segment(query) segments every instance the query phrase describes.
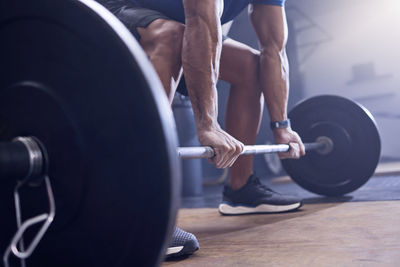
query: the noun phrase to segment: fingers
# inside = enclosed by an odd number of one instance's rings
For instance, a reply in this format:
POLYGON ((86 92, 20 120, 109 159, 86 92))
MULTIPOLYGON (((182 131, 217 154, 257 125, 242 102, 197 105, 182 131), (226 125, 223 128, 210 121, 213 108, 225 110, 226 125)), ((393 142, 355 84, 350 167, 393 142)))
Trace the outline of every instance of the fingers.
POLYGON ((305 147, 301 139, 298 134, 289 128, 287 129, 279 132, 275 132, 275 140, 277 143, 288 144, 289 146, 289 151, 284 153, 280 153, 278 154, 281 159, 290 158, 300 158, 300 157, 305 155, 305 147))
POLYGON ((300 154, 301 156, 305 156, 306 152, 305 151, 305 147, 303 143, 301 141, 300 146, 300 154))
POLYGON ((216 146, 213 147, 215 152, 215 156, 214 158, 210 160, 217 168, 224 168, 231 167, 240 155, 244 148, 244 145, 240 142, 230 136, 226 136, 228 137, 225 139, 225 143, 224 145, 216 146))
POLYGON ((231 137, 230 136, 229 141, 230 143, 232 148, 229 154, 229 158, 227 162, 227 166, 225 167, 231 167, 240 155, 243 150, 244 146, 241 142, 231 137))
POLYGON ((296 137, 298 141, 297 143, 299 146, 299 157, 302 156, 306 155, 305 154, 305 147, 299 135, 295 132, 294 132, 296 137))
POLYGON ((289 158, 296 158, 296 159, 300 158, 301 154, 301 149, 299 143, 294 143, 292 142, 288 144, 289 146, 289 151, 284 153, 279 153, 279 157, 282 159, 289 158))
POLYGON ((290 150, 289 151, 289 156, 292 158, 300 158, 300 147, 299 143, 289 143, 290 150))
POLYGON ((218 168, 226 168, 228 165, 229 156, 229 152, 231 149, 229 145, 227 143, 226 145, 217 147, 214 147, 215 155, 214 159, 213 160, 214 165, 218 168))
POLYGON ((223 131, 219 133, 222 139, 220 144, 216 144, 213 146, 216 155, 212 161, 214 165, 218 168, 224 168, 231 167, 244 149, 244 145, 242 143, 223 131))

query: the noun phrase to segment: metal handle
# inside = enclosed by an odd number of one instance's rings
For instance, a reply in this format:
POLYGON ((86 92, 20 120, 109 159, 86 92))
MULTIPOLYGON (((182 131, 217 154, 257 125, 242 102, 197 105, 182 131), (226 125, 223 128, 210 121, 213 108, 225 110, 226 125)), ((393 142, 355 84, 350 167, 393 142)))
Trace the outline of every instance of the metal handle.
MULTIPOLYGON (((177 151, 178 155, 181 159, 211 158, 214 157, 215 153, 213 148, 209 146, 202 146, 198 147, 178 147, 177 151)), ((289 145, 285 144, 276 144, 274 145, 251 145, 245 146, 243 151, 242 151, 241 155, 254 155, 261 154, 274 153, 287 152, 289 149, 289 145)), ((320 141, 313 143, 308 143, 304 144, 307 151, 314 150, 325 149, 328 144, 327 142, 320 141)))

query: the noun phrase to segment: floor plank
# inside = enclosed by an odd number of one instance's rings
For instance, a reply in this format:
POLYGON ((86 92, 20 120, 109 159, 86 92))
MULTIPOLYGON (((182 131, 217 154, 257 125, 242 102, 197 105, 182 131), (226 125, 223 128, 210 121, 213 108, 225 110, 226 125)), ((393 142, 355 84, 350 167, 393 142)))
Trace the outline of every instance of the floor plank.
POLYGON ((201 249, 189 258, 180 261, 166 262, 162 266, 399 266, 400 258, 400 201, 382 201, 378 202, 358 202, 317 204, 307 205, 297 212, 270 215, 220 216, 216 209, 181 209, 178 219, 178 225, 184 229, 193 233, 198 237, 201 249))

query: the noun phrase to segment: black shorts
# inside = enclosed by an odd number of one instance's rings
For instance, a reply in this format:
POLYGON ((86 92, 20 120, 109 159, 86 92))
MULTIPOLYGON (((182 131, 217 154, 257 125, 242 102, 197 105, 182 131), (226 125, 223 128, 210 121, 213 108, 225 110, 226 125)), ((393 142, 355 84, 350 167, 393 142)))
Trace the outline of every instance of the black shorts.
POLYGON ((140 40, 140 36, 137 31, 137 27, 145 28, 155 20, 160 18, 170 20, 172 19, 159 12, 154 10, 138 7, 128 0, 96 0, 105 7, 119 19, 129 30, 133 34, 137 40, 140 40))

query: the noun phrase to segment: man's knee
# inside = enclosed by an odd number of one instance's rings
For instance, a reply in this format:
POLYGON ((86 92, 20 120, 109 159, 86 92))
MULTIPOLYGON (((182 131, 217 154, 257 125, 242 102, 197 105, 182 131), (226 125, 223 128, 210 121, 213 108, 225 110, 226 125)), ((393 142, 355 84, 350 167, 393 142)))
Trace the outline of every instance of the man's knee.
POLYGON ((156 42, 164 44, 169 45, 172 47, 177 48, 180 50, 182 46, 183 38, 185 26, 182 24, 178 22, 172 21, 166 21, 161 28, 159 34, 157 35, 156 42))
POLYGON ((259 71, 260 57, 260 53, 257 51, 248 51, 244 56, 242 62, 242 79, 241 81, 245 84, 250 87, 252 87, 257 90, 259 89, 259 71))
POLYGON ((151 50, 160 52, 160 48, 163 51, 168 51, 168 53, 173 53, 173 56, 177 56, 181 53, 183 38, 184 30, 185 26, 178 22, 170 20, 158 20, 160 21, 155 21, 154 25, 150 25, 151 28, 146 30, 151 32, 145 36, 142 36, 141 43, 145 50, 149 50, 148 47, 151 50))

